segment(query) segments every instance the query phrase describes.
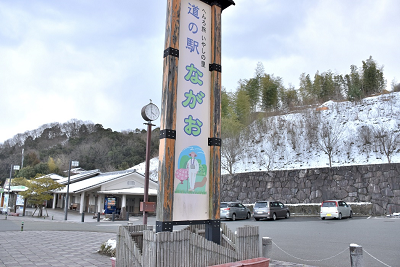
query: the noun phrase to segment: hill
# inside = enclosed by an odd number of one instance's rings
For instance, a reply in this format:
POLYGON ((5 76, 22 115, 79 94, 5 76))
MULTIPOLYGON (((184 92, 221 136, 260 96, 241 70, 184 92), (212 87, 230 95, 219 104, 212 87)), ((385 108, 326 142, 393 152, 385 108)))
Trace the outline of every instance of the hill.
MULTIPOLYGON (((295 113, 269 117, 262 117, 252 123, 248 128, 243 130, 237 143, 227 140, 223 140, 222 173, 226 174, 230 172, 229 166, 232 166, 231 172, 236 173, 288 169, 314 168, 332 166, 375 164, 391 162, 396 163, 400 162, 400 91, 366 98, 358 102, 352 102, 348 101, 338 102, 329 101, 318 107, 306 107, 295 113), (329 153, 331 157, 330 163, 329 153)), ((151 179, 157 180, 158 157, 151 160, 150 173, 151 179)), ((139 172, 144 172, 145 165, 142 163, 133 167, 139 172)))
MULTIPOLYGON (((400 91, 362 99, 358 102, 345 101, 341 102, 329 101, 318 107, 300 107, 296 112, 274 116, 267 116, 263 113, 248 127, 242 130, 237 140, 223 140, 222 151, 222 174, 287 169, 311 168, 333 166, 372 164, 392 162, 400 162, 400 91)), ((24 159, 25 175, 36 171, 63 173, 68 167, 69 159, 78 160, 83 169, 99 169, 103 171, 110 171, 132 167, 139 172, 144 173, 146 131, 137 129, 133 131, 118 132, 103 128, 101 124, 72 120, 64 124, 57 123, 47 124, 38 129, 20 134, 0 145, 0 179, 4 181, 9 176, 11 164, 19 164, 21 160, 21 152, 24 148, 24 159)), ((153 133, 151 150, 153 157, 158 154, 159 129, 155 128, 153 133)), ((149 176, 154 180, 158 180, 158 158, 152 158, 149 176)))

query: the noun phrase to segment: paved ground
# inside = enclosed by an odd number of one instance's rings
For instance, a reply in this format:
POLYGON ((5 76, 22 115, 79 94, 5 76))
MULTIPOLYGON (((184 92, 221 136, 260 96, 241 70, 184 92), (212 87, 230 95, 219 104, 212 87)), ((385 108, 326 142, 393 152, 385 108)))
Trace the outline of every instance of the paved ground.
MULTIPOLYGON (((87 267, 94 266, 111 266, 111 262, 110 257, 97 253, 102 243, 110 239, 116 239, 116 234, 115 230, 108 230, 109 232, 98 231, 94 226, 93 222, 98 222, 87 214, 82 224, 82 215, 75 211, 68 211, 68 221, 64 220, 65 213, 61 210, 54 210, 48 209, 48 217, 42 218, 27 216, 23 217, 9 216, 5 222, 5 214, 0 214, 0 266, 13 267, 54 266, 83 266, 87 267), (51 228, 38 231, 27 231, 25 226, 24 231, 20 231, 20 225, 24 222, 26 227, 31 221, 36 222, 47 222, 43 225, 56 224, 60 222, 74 224, 80 226, 93 226, 93 230, 87 229, 79 231, 70 230, 62 231, 49 231, 51 228), (10 231, 4 231, 4 227, 13 222, 14 228, 10 231), (18 230, 14 230, 16 225, 18 230)), ((285 266, 298 267, 307 265, 278 261, 271 261, 270 267, 285 266)), ((131 217, 130 222, 141 224, 143 219, 140 217, 131 217)), ((155 217, 149 217, 148 224, 155 224, 155 217)), ((113 226, 108 222, 102 221, 100 226, 113 226)), ((116 229, 111 227, 101 227, 104 229, 116 229)), ((127 222, 119 222, 124 225, 127 222)))
POLYGON ((39 266, 111 266, 111 261, 109 257, 96 253, 101 244, 111 238, 115 238, 115 234, 92 232, 47 231, 34 231, 10 232, 0 232, 0 266, 20 267, 39 266))

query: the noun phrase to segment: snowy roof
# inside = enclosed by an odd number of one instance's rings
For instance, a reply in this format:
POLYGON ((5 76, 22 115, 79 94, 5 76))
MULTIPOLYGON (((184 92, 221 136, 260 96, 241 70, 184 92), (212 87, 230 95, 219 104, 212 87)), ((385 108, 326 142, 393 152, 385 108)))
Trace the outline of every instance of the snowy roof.
MULTIPOLYGON (((140 187, 135 187, 137 188, 127 188, 123 189, 111 190, 98 191, 98 193, 105 194, 109 194, 116 195, 120 194, 135 195, 144 195, 144 188, 140 187)), ((151 195, 156 196, 157 194, 157 190, 148 188, 148 194, 151 195)))
MULTIPOLYGON (((157 157, 150 159, 149 166, 149 179, 154 182, 157 183, 158 183, 158 172, 159 158, 157 157)), ((130 170, 136 170, 137 173, 142 173, 140 174, 145 175, 145 172, 146 162, 143 162, 139 164, 134 166, 134 167, 127 169, 130 170)))
MULTIPOLYGON (((78 174, 71 176, 70 177, 70 186, 71 188, 71 184, 79 181, 93 177, 101 173, 99 169, 95 169, 97 170, 84 171, 78 174)), ((65 177, 59 180, 57 181, 61 184, 68 184, 68 177, 65 177)))
MULTIPOLYGON (((78 193, 84 191, 101 186, 101 185, 121 178, 130 175, 137 172, 134 171, 136 170, 128 170, 124 171, 120 171, 104 173, 99 173, 98 175, 70 184, 69 188, 69 192, 72 193, 78 193)), ((66 193, 67 191, 67 186, 66 186, 60 190, 54 192, 59 193, 66 193)), ((142 174, 137 174, 140 175, 142 174)))
POLYGON ((48 174, 40 177, 41 178, 48 177, 55 181, 59 181, 65 178, 66 177, 61 176, 57 174, 51 173, 52 174, 48 174))

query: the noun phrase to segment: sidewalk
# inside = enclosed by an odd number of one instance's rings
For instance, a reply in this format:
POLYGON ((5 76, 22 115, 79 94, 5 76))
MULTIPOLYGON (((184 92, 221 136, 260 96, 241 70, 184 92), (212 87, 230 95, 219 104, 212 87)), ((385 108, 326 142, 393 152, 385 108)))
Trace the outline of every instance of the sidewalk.
MULTIPOLYGON (((111 261, 108 256, 101 255, 96 252, 100 247, 101 244, 109 239, 116 239, 116 233, 89 232, 85 231, 12 231, 0 232, 0 266, 12 267, 33 266, 89 266, 111 266, 111 261)), ((46 213, 44 209, 44 217, 30 216, 8 216, 7 220, 12 221, 45 221, 76 223, 81 223, 82 216, 78 211, 68 210, 66 222, 64 210, 58 209, 48 209, 46 213)), ((280 261, 271 260, 270 265, 272 267, 284 266, 297 267, 312 267, 307 265, 280 261)), ((91 222, 97 222, 97 217, 93 219, 93 214, 85 214, 84 223, 91 222)), ((129 217, 131 223, 138 224, 142 224, 143 217, 129 217)), ((148 219, 148 225, 155 225, 156 218, 151 215, 148 219)), ((5 214, 0 214, 0 228, 2 220, 5 220, 5 214)), ((102 215, 100 222, 106 224, 111 221, 104 221, 104 215, 102 215)), ((114 221, 126 224, 128 221, 114 221)), ((34 209, 26 209, 33 213, 34 209)))

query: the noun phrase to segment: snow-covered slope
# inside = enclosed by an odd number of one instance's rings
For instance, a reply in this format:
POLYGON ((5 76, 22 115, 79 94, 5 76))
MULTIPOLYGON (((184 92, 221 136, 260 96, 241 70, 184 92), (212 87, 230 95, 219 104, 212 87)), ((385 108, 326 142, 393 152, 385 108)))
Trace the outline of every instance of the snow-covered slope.
MULTIPOLYGON (((337 137, 338 141, 332 146, 332 166, 374 164, 387 163, 388 159, 375 137, 377 131, 398 137, 396 147, 390 158, 391 162, 400 162, 400 92, 365 98, 360 102, 337 102, 329 101, 317 108, 308 108, 296 113, 263 118, 253 123, 249 128, 244 131, 239 145, 240 153, 233 167, 233 173, 259 171, 325 167, 329 166, 329 159, 327 154, 323 151, 322 140, 327 138, 327 133, 332 138, 337 137), (324 129, 328 129, 323 136, 324 129)), ((158 180, 158 158, 152 158, 150 165, 150 179, 158 180)), ((144 173, 146 164, 142 163, 133 167, 140 173, 144 173)), ((228 170, 222 169, 222 173, 226 174, 228 170)), ((221 161, 226 162, 224 156, 221 161)))

